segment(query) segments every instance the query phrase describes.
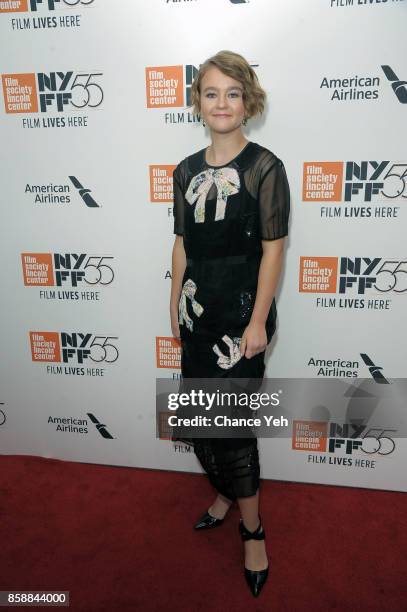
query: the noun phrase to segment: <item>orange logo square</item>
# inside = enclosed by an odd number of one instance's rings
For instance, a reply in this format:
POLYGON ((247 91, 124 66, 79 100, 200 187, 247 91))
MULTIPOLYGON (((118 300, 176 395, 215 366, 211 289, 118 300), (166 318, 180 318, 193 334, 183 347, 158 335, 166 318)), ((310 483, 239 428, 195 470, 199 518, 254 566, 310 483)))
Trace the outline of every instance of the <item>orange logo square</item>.
POLYGON ((29 9, 28 8, 27 4, 28 0, 9 0, 8 4, 5 2, 1 3, 5 6, 0 6, 0 13, 15 12, 25 12, 29 9))
POLYGON ((292 443, 292 449, 297 450, 321 452, 326 452, 327 430, 328 423, 326 422, 309 421, 293 420, 292 443))
POLYGON ((35 81, 36 75, 33 73, 25 74, 12 74, 2 75, 2 81, 5 109, 6 113, 29 113, 38 112, 37 90, 35 81))
POLYGON ((146 77, 146 86, 147 108, 172 107, 182 107, 184 103, 183 66, 148 67, 145 69, 146 77))
POLYGON ((338 202, 342 200, 343 162, 304 162, 303 167, 303 189, 302 198, 304 202, 338 202))
POLYGON ((24 283, 27 286, 53 286, 54 284, 52 254, 42 253, 37 254, 35 253, 22 253, 21 256, 23 269, 24 283))
POLYGON ((29 332, 30 338, 32 361, 46 361, 61 362, 61 355, 59 335, 57 332, 29 332))
POLYGON ((322 293, 336 293, 337 281, 338 257, 320 257, 300 256, 299 284, 299 292, 322 293))
POLYGON ((157 426, 158 424, 158 435, 159 439, 167 440, 171 440, 172 436, 173 429, 168 423, 168 417, 174 414, 174 413, 170 411, 160 412, 158 421, 157 426))
POLYGON ((173 172, 176 166, 174 165, 149 165, 150 187, 150 202, 173 202, 173 172))
POLYGON ((163 368, 176 369, 181 367, 181 346, 179 341, 173 337, 156 337, 156 368, 163 368))

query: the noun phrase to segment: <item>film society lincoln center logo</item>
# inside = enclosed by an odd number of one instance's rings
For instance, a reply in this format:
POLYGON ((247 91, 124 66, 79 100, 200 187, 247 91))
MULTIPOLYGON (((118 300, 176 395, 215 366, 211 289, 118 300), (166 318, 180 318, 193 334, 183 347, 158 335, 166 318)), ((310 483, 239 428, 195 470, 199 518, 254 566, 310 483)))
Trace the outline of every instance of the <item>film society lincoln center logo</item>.
POLYGON ((177 369, 181 369, 181 346, 179 341, 173 337, 156 337, 156 368, 177 369))
POLYGON ((155 203, 173 203, 173 172, 176 166, 174 165, 163 165, 155 164, 149 166, 150 197, 150 202, 155 203))

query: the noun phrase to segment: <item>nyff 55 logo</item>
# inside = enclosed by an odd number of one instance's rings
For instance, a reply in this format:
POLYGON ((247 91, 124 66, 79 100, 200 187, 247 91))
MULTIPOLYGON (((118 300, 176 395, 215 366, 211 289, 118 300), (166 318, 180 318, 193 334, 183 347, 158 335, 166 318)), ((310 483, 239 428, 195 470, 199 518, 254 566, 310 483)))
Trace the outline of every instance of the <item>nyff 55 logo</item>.
POLYGON ((108 285, 114 280, 114 272, 112 268, 106 260, 113 260, 112 256, 103 256, 69 253, 62 254, 58 253, 21 253, 24 282, 25 286, 62 286, 69 283, 73 287, 77 287, 82 281, 89 285, 108 285))
POLYGON ((74 71, 59 72, 40 73, 2 74, 2 80, 3 94, 6 113, 32 113, 54 111, 61 112, 73 108, 78 109, 99 107, 103 100, 103 90, 97 82, 103 73, 74 73, 74 71))
POLYGON ((381 293, 393 292, 400 293, 407 291, 407 260, 397 259, 388 259, 377 257, 336 257, 300 256, 299 287, 299 292, 322 293, 336 293, 343 294, 351 292, 364 295, 366 291, 371 290, 381 293))
POLYGON ((97 336, 91 333, 43 332, 29 331, 32 359, 32 361, 55 362, 60 362, 67 363, 75 359, 78 363, 82 364, 89 359, 96 363, 114 363, 118 358, 119 354, 116 346, 110 341, 118 339, 118 337, 97 336))
POLYGON ((394 451, 396 446, 394 440, 388 435, 395 433, 395 429, 371 428, 364 424, 325 422, 313 421, 293 420, 292 449, 296 450, 329 453, 343 452, 347 455, 351 455, 356 451, 362 452, 368 455, 389 455, 394 451))
POLYGON ((370 202, 385 198, 389 200, 400 198, 407 198, 407 162, 395 162, 384 160, 384 161, 310 162, 304 162, 303 169, 303 201, 319 201, 338 202, 342 201, 347 202, 357 201, 370 202))

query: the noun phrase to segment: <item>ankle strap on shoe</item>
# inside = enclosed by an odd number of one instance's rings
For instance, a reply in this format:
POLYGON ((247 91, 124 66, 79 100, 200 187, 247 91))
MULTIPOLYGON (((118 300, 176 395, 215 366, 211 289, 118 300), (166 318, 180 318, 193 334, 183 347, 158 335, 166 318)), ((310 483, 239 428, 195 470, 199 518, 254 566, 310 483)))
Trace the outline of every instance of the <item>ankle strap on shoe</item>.
POLYGON ((259 524, 257 528, 252 532, 247 529, 244 524, 242 519, 240 519, 239 528, 241 536, 243 541, 246 541, 251 539, 258 540, 265 540, 265 532, 262 526, 261 519, 259 515, 259 524))

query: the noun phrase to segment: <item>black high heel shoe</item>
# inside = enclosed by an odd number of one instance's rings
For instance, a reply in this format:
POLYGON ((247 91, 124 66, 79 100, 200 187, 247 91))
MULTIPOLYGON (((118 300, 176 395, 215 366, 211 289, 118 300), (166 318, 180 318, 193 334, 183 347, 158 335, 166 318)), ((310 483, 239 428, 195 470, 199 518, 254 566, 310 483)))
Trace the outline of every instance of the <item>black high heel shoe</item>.
MULTIPOLYGON (((245 577, 253 596, 257 597, 259 594, 267 579, 268 575, 269 567, 262 570, 254 571, 256 570, 250 570, 245 567, 244 569, 245 577)), ((252 539, 257 540, 265 540, 265 532, 262 527, 260 515, 259 518, 259 526, 252 533, 243 525, 243 519, 240 519, 239 530, 242 540, 245 541, 252 539)))
POLYGON ((194 529, 199 530, 212 528, 223 525, 224 519, 220 519, 216 518, 209 514, 209 512, 206 512, 198 521, 194 526, 194 529))

